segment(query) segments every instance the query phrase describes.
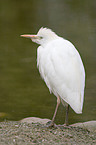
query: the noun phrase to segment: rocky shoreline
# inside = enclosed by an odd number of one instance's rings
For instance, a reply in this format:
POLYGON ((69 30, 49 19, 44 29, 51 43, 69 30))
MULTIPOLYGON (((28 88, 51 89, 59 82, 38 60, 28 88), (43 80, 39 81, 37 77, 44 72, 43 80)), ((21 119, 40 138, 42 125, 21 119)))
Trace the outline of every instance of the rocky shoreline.
POLYGON ((34 117, 28 117, 30 118, 26 118, 20 121, 8 121, 0 122, 0 145, 34 145, 32 144, 40 145, 38 144, 47 145, 54 145, 52 144, 59 145, 80 145, 86 145, 84 144, 91 145, 95 145, 96 143, 96 121, 90 121, 83 123, 78 123, 71 125, 68 127, 59 126, 56 128, 47 128, 46 125, 47 122, 51 120, 47 119, 42 119, 34 117))

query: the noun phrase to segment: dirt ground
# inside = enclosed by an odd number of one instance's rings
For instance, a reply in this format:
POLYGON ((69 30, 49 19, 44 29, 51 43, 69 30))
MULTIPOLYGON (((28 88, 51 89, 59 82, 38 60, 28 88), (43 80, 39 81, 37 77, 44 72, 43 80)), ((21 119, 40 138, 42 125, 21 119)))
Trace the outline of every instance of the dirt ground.
POLYGON ((91 132, 87 130, 83 129, 79 127, 62 127, 52 128, 48 128, 42 124, 38 123, 21 123, 17 121, 8 121, 4 122, 1 122, 0 125, 0 145, 36 145, 42 144, 41 145, 77 145, 96 145, 96 132, 91 132))

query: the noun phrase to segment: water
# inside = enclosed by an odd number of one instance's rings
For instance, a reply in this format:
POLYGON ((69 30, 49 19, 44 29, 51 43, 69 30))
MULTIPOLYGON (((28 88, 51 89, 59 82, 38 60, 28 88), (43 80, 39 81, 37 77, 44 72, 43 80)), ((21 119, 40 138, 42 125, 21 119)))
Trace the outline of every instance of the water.
MULTIPOLYGON (((84 103, 83 114, 79 115, 75 114, 73 110, 70 109, 69 120, 70 123, 73 123, 82 121, 82 122, 90 120, 96 120, 96 59, 96 49, 95 45, 96 41, 96 1, 94 0, 88 1, 90 0, 84 0, 86 1, 81 0, 77 1, 65 0, 56 1, 58 0, 48 0, 44 1, 44 0, 37 1, 33 0, 25 1, 7 0, 3 0, 5 1, 0 1, 0 121, 7 119, 12 120, 19 120, 26 117, 34 116, 44 118, 50 118, 51 120, 55 108, 56 102, 56 98, 54 95, 50 95, 48 89, 41 78, 37 69, 36 64, 36 49, 38 45, 33 43, 28 39, 20 38, 20 34, 31 33, 36 34, 41 26, 46 26, 52 29, 59 35, 71 41, 76 47, 80 53, 82 57, 86 71, 86 81, 85 98, 84 103)), ((56 119, 56 123, 64 123, 65 110, 61 104, 56 119)))

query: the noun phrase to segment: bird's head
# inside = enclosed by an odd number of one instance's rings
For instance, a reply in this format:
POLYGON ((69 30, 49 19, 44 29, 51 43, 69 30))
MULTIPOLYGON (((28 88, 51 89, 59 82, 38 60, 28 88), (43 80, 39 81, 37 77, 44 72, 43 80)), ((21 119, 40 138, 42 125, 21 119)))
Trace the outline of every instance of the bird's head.
POLYGON ((56 35, 55 32, 54 33, 51 29, 45 28, 41 27, 43 28, 40 28, 40 29, 37 34, 38 35, 31 35, 27 34, 29 35, 25 34, 20 36, 23 37, 29 38, 34 42, 41 45, 42 46, 44 46, 49 42, 53 40, 58 38, 59 36, 56 35))

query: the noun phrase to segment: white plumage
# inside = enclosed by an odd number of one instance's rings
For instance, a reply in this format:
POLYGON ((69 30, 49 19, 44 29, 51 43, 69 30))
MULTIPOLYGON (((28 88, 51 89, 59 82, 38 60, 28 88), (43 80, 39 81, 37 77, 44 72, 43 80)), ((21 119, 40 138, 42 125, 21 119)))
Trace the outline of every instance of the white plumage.
POLYGON ((84 98, 85 76, 85 72, 83 64, 80 56, 78 52, 72 43, 67 40, 63 39, 63 38, 56 35, 52 30, 45 28, 41 28, 37 34, 38 35, 21 35, 21 36, 30 38, 33 39, 31 40, 41 45, 37 48, 37 64, 40 73, 51 93, 51 92, 57 97, 59 96, 61 99, 71 106, 71 107, 75 112, 79 114, 82 113, 83 102, 84 98))

